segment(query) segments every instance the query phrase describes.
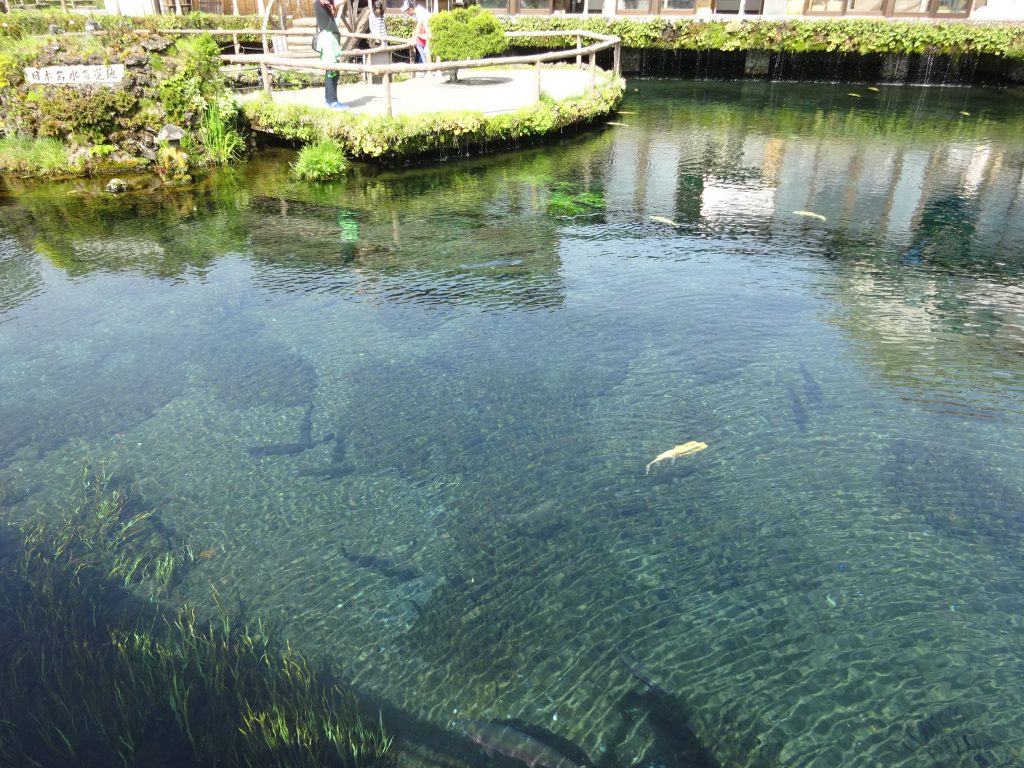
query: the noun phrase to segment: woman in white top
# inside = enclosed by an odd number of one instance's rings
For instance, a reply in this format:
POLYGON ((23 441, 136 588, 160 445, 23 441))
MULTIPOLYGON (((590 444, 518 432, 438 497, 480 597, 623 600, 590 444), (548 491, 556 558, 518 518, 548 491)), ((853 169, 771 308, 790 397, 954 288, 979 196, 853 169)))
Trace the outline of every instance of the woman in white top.
POLYGON ((404 0, 402 7, 402 12, 415 18, 413 38, 419 57, 420 63, 429 63, 429 22, 430 14, 420 0, 404 0))
POLYGON ((378 38, 375 44, 382 45, 386 42, 384 39, 387 35, 385 16, 385 8, 383 0, 373 0, 371 11, 369 18, 369 32, 378 38))

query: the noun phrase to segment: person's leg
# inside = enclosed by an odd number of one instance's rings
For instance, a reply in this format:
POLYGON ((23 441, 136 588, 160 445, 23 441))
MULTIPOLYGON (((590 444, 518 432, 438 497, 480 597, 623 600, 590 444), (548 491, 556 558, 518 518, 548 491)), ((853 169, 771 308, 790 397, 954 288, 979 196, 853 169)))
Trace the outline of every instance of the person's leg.
POLYGON ((337 101, 337 89, 339 73, 335 72, 327 72, 325 75, 325 103, 329 106, 337 101))

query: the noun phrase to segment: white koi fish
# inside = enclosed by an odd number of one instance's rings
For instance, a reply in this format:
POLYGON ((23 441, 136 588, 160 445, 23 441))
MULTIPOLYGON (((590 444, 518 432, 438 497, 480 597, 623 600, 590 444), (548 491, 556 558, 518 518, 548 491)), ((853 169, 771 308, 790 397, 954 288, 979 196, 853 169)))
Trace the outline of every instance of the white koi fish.
POLYGON ((645 475, 649 475, 649 471, 652 465, 665 460, 670 460, 673 464, 677 458, 696 453, 705 449, 708 447, 706 443, 695 441, 690 441, 674 447, 660 454, 646 465, 645 475))
POLYGON ((681 225, 671 219, 660 216, 652 215, 648 218, 653 222, 663 224, 673 227, 677 228, 681 225))
POLYGON ((796 215, 817 219, 823 221, 827 220, 825 216, 815 212, 801 210, 797 210, 792 212, 796 215))

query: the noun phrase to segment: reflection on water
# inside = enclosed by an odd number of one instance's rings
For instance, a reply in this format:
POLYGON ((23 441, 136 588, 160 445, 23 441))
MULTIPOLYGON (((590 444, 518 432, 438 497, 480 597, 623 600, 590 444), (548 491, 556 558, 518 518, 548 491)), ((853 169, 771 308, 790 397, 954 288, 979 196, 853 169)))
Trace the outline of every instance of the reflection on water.
POLYGON ((87 184, 11 190, 3 202, 0 265, 0 507, 13 519, 61 496, 86 459, 102 459, 133 481, 173 528, 216 555, 195 569, 175 599, 207 602, 213 584, 282 619, 299 647, 329 654, 368 697, 402 713, 408 750, 448 751, 447 764, 464 764, 474 753, 463 733, 513 740, 598 765, 1016 765, 1024 753, 1021 537, 1024 532, 1024 278, 1024 147, 1016 92, 852 87, 642 82, 615 127, 536 151, 421 170, 361 173, 338 185, 310 186, 290 181, 283 153, 167 196, 101 197, 87 184), (708 450, 643 469, 657 454, 693 439, 708 450))

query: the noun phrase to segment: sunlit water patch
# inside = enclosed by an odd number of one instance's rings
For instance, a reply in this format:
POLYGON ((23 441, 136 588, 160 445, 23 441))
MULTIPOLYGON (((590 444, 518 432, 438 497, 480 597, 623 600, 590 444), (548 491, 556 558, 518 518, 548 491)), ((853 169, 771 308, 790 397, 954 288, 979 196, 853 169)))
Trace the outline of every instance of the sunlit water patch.
POLYGON ((537 151, 404 172, 361 171, 340 184, 312 187, 288 180, 285 152, 164 198, 97 198, 90 183, 44 191, 11 187, 0 239, 0 506, 14 520, 63 497, 86 462, 102 462, 205 556, 170 598, 209 605, 211 588, 280 619, 297 648, 329 657, 370 701, 384 706, 412 765, 424 749, 455 765, 474 759, 465 721, 507 722, 577 762, 601 765, 1018 765, 1024 753, 1021 537, 1024 532, 1024 263, 1024 151, 1017 93, 887 88, 850 100, 847 86, 665 83, 638 83, 616 125, 537 151), (661 452, 694 439, 708 449, 644 469, 661 452))

